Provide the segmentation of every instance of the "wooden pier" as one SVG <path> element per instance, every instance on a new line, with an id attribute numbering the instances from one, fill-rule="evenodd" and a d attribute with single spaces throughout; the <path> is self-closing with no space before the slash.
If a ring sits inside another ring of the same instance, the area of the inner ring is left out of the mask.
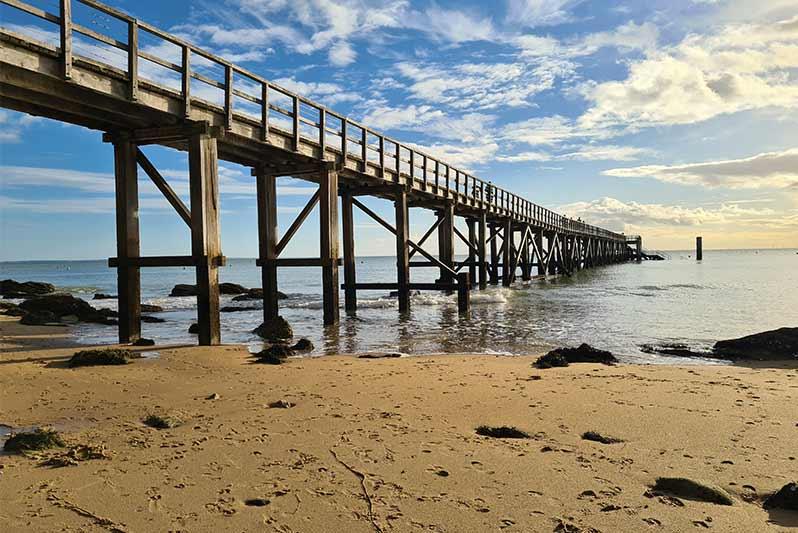
<path id="1" fill-rule="evenodd" d="M 219 297 L 219 268 L 225 264 L 219 233 L 219 159 L 248 166 L 257 185 L 259 256 L 264 294 L 264 322 L 278 317 L 277 269 L 283 267 L 321 267 L 324 324 L 336 324 L 339 319 L 339 292 L 343 288 L 345 312 L 356 313 L 358 290 L 396 290 L 400 313 L 410 309 L 412 291 L 429 290 L 457 292 L 460 312 L 469 310 L 469 290 L 495 284 L 509 285 L 536 275 L 570 274 L 580 269 L 642 258 L 642 241 L 559 215 L 430 155 L 380 133 L 150 25 L 93 0 L 61 0 L 59 13 L 50 13 L 20 0 L 0 0 L 3 4 L 51 25 L 58 42 L 46 42 L 0 25 L 0 103 L 2 107 L 102 131 L 104 140 L 113 145 L 116 177 L 117 256 L 108 263 L 118 271 L 120 343 L 140 338 L 140 268 L 194 266 L 198 288 L 199 344 L 220 344 Z M 139 168 L 152 180 L 188 227 L 191 237 L 191 256 L 141 257 L 137 184 Z M 355 236 L 353 213 L 358 208 L 396 237 L 397 279 L 384 283 L 358 283 L 354 250 Z M 149 145 L 169 146 L 188 153 L 190 203 L 187 207 L 141 149 Z M 278 234 L 276 183 L 284 175 L 316 183 L 320 187 L 282 237 Z M 308 258 L 280 257 L 289 242 L 317 205 L 320 216 L 320 256 Z M 76 5 L 114 19 L 128 29 L 123 39 L 80 24 L 71 16 Z M 437 219 L 417 243 L 410 238 L 410 208 L 433 209 Z M 167 43 L 181 51 L 179 63 L 138 47 L 142 36 Z M 363 196 L 382 198 L 394 202 L 395 218 L 387 221 L 361 202 Z M 77 52 L 92 45 L 120 51 L 125 61 L 104 60 Z M 412 283 L 412 268 L 437 268 L 440 277 L 433 283 Z M 467 260 L 455 261 L 455 241 L 461 240 L 469 250 Z M 433 256 L 423 246 L 435 235 L 439 253 Z M 465 219 L 468 230 L 464 233 L 454 224 L 457 216 Z M 343 234 L 342 259 L 338 223 Z M 339 266 L 344 268 L 343 285 L 339 278 Z M 151 75 L 155 65 L 163 75 Z"/>

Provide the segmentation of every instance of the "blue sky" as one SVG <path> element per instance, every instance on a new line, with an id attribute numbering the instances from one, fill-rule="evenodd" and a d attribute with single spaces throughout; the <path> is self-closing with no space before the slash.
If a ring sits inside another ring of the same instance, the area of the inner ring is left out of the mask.
<path id="1" fill-rule="evenodd" d="M 116 0 L 107 3 L 231 59 L 245 67 L 402 140 L 426 147 L 429 151 L 540 204 L 611 229 L 642 234 L 651 249 L 688 249 L 695 235 L 703 234 L 707 248 L 798 247 L 798 0 L 712 0 L 650 1 L 508 0 L 492 2 L 452 2 L 420 0 L 231 0 L 180 2 Z M 100 133 L 0 109 L 0 260 L 47 258 L 101 258 L 115 255 L 112 147 L 102 143 Z M 252 257 L 257 249 L 254 186 L 246 168 L 222 162 L 222 240 L 225 255 Z M 142 246 L 145 255 L 188 253 L 189 238 L 186 228 L 141 172 Z M 392 254 L 393 238 L 366 218 L 357 217 L 357 253 L 367 255 Z M 149 146 L 145 151 L 182 195 L 186 193 L 186 154 Z M 307 183 L 280 179 L 280 225 L 285 228 L 314 190 Z M 2 26 L 48 39 L 54 27 L 17 14 L 5 5 L 0 10 Z M 317 253 L 317 231 L 312 218 L 285 253 L 304 257 Z M 104 16 L 78 10 L 83 23 L 99 31 L 116 31 Z M 413 232 L 418 236 L 432 219 L 431 213 L 413 210 Z M 374 200 L 370 205 L 390 218 L 390 204 Z M 32 4 L 54 11 L 56 0 L 35 0 Z"/>

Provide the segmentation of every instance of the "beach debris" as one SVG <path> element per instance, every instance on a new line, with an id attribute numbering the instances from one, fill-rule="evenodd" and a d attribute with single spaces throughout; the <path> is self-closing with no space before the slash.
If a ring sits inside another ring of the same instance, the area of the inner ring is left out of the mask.
<path id="1" fill-rule="evenodd" d="M 530 438 L 530 435 L 523 431 L 515 427 L 503 426 L 498 426 L 496 427 L 483 425 L 476 428 L 476 433 L 479 435 L 493 438 L 506 439 L 526 439 Z"/>
<path id="2" fill-rule="evenodd" d="M 535 367 L 542 369 L 567 366 L 571 363 L 599 363 L 609 365 L 616 364 L 617 360 L 611 352 L 594 348 L 584 342 L 577 348 L 564 347 L 553 350 L 538 359 L 534 364 Z"/>
<path id="3" fill-rule="evenodd" d="M 104 309 L 96 309 L 87 302 L 68 294 L 51 294 L 53 295 L 39 296 L 22 302 L 19 307 L 28 313 L 51 313 L 57 318 L 73 316 L 82 322 L 97 323 L 109 325 L 114 325 L 118 322 L 110 319 L 119 315 L 115 311 Z"/>
<path id="4" fill-rule="evenodd" d="M 294 407 L 296 404 L 292 402 L 285 400 L 279 400 L 269 403 L 267 407 L 272 408 L 286 409 Z"/>
<path id="5" fill-rule="evenodd" d="M 155 429 L 170 429 L 175 428 L 183 424 L 183 420 L 177 416 L 171 415 L 165 415 L 149 414 L 143 421 L 144 424 Z"/>
<path id="6" fill-rule="evenodd" d="M 226 282 L 219 284 L 219 288 L 220 294 L 227 295 L 237 295 L 244 294 L 248 293 L 249 289 L 241 285 L 233 283 Z"/>
<path id="7" fill-rule="evenodd" d="M 305 338 L 301 338 L 290 348 L 295 352 L 309 352 L 314 350 L 314 345 L 309 339 Z"/>
<path id="8" fill-rule="evenodd" d="M 21 317 L 25 315 L 25 310 L 20 309 L 18 305 L 10 302 L 0 302 L 0 314 L 10 316 L 14 316 Z"/>
<path id="9" fill-rule="evenodd" d="M 609 436 L 603 435 L 595 431 L 588 431 L 582 434 L 582 439 L 597 442 L 604 444 L 613 444 L 625 442 L 623 440 L 618 438 Z"/>
<path id="10" fill-rule="evenodd" d="M 71 368 L 89 366 L 100 366 L 121 365 L 128 364 L 131 359 L 136 359 L 141 358 L 141 356 L 129 350 L 119 349 L 99 349 L 95 350 L 86 350 L 77 352 L 69 359 L 68 366 Z"/>
<path id="11" fill-rule="evenodd" d="M 19 282 L 9 279 L 0 281 L 0 296 L 7 298 L 26 298 L 48 294 L 55 292 L 55 286 L 48 283 L 30 281 L 24 282 Z"/>
<path id="12" fill-rule="evenodd" d="M 174 286 L 169 295 L 171 297 L 197 296 L 198 292 L 196 285 L 186 284 L 178 284 Z"/>
<path id="13" fill-rule="evenodd" d="M 155 341 L 151 339 L 143 338 L 141 338 L 132 343 L 132 346 L 141 347 L 155 346 Z"/>
<path id="14" fill-rule="evenodd" d="M 665 494 L 688 500 L 701 501 L 720 505 L 731 506 L 734 502 L 730 495 L 722 489 L 686 478 L 674 477 L 659 477 L 656 481 L 652 488 L 652 494 L 657 495 Z"/>
<path id="15" fill-rule="evenodd" d="M 258 353 L 254 354 L 259 363 L 279 365 L 284 363 L 287 358 L 294 355 L 294 353 L 291 347 L 285 344 L 278 344 L 280 343 L 272 345 Z"/>
<path id="16" fill-rule="evenodd" d="M 761 361 L 792 360 L 798 359 L 798 327 L 786 327 L 734 339 L 715 342 L 711 356 L 718 358 L 734 360 L 757 360 Z"/>
<path id="17" fill-rule="evenodd" d="M 72 447 L 65 452 L 50 456 L 40 463 L 40 466 L 45 466 L 55 468 L 71 466 L 76 466 L 81 462 L 92 460 L 110 459 L 110 455 L 107 452 L 104 446 L 82 445 L 78 445 Z"/>
<path id="18" fill-rule="evenodd" d="M 39 451 L 54 448 L 63 447 L 65 443 L 57 432 L 51 429 L 38 428 L 31 432 L 25 432 L 15 433 L 11 435 L 4 445 L 4 451 L 15 453 L 23 453 L 33 451 Z"/>
<path id="19" fill-rule="evenodd" d="M 270 500 L 265 498 L 255 498 L 251 499 L 248 499 L 244 501 L 245 506 L 263 507 L 270 504 Z"/>
<path id="20" fill-rule="evenodd" d="M 102 293 L 95 293 L 93 297 L 93 300 L 104 300 L 117 299 L 118 297 L 117 295 L 113 295 Z"/>
<path id="21" fill-rule="evenodd" d="M 240 301 L 263 300 L 264 298 L 263 288 L 250 288 L 245 294 L 241 294 L 236 296 L 231 300 L 235 301 Z M 277 290 L 277 295 L 278 299 L 286 299 L 289 297 L 287 295 Z"/>
<path id="22" fill-rule="evenodd" d="M 208 400 L 218 400 L 222 397 L 217 393 L 213 393 L 211 394 L 204 399 Z"/>
<path id="23" fill-rule="evenodd" d="M 293 331 L 289 323 L 283 318 L 283 317 L 280 316 L 264 322 L 252 332 L 263 338 L 270 341 L 281 341 L 290 340 L 293 336 Z"/>
<path id="24" fill-rule="evenodd" d="M 370 353 L 359 355 L 358 358 L 367 359 L 375 359 L 394 358 L 398 358 L 403 357 L 401 353 L 392 352 L 388 353 Z"/>
<path id="25" fill-rule="evenodd" d="M 152 313 L 161 312 L 164 310 L 163 307 L 157 305 L 147 304 L 141 304 L 140 307 L 141 312 L 146 313 Z"/>
<path id="26" fill-rule="evenodd" d="M 188 333 L 191 334 L 199 334 L 199 324 L 197 323 L 192 323 L 189 328 Z"/>
<path id="27" fill-rule="evenodd" d="M 798 483 L 792 482 L 785 485 L 778 491 L 767 498 L 763 504 L 763 509 L 780 509 L 792 511 L 798 511 Z"/>

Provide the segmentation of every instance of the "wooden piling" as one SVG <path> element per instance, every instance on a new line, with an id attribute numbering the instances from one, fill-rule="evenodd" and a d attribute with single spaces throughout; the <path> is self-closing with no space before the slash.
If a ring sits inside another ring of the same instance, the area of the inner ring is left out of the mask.
<path id="1" fill-rule="evenodd" d="M 470 312 L 470 273 L 459 273 L 457 276 L 458 302 L 458 312 L 461 314 L 466 314 Z"/>
<path id="2" fill-rule="evenodd" d="M 498 248 L 499 228 L 498 224 L 492 224 L 490 226 L 491 239 L 490 240 L 490 262 L 491 266 L 490 277 L 490 284 L 499 284 L 499 259 Z"/>
<path id="3" fill-rule="evenodd" d="M 200 345 L 217 345 L 221 343 L 220 330 L 219 303 L 218 259 L 221 255 L 219 224 L 219 194 L 217 140 L 206 133 L 192 134 L 189 140 L 189 182 L 191 202 L 192 234 L 192 254 L 197 262 L 196 269 L 199 340 Z"/>
<path id="4" fill-rule="evenodd" d="M 355 287 L 356 281 L 356 265 L 354 245 L 353 199 L 352 193 L 344 193 L 342 196 L 342 215 L 344 262 L 345 304 L 345 309 L 347 313 L 355 313 L 357 308 L 357 292 Z"/>
<path id="5" fill-rule="evenodd" d="M 403 188 L 398 190 L 395 197 L 396 237 L 397 273 L 399 312 L 405 312 L 409 310 L 410 306 L 410 297 L 408 285 L 410 281 L 410 268 L 409 247 L 408 243 L 409 237 L 409 211 L 406 192 Z"/>
<path id="6" fill-rule="evenodd" d="M 278 300 L 277 265 L 276 267 L 278 234 L 276 184 L 276 177 L 259 169 L 256 176 L 257 191 L 258 217 L 259 256 L 261 267 L 261 274 L 263 293 L 263 322 L 268 322 L 274 319 L 279 315 Z"/>
<path id="7" fill-rule="evenodd" d="M 129 140 L 121 139 L 114 143 L 115 163 L 116 204 L 117 256 L 121 260 L 117 269 L 119 326 L 119 342 L 122 344 L 134 342 L 141 337 L 140 285 L 140 268 L 129 264 L 126 260 L 140 257 L 139 208 L 137 166 L 136 158 L 137 146 Z"/>
<path id="8" fill-rule="evenodd" d="M 537 275 L 546 275 L 546 266 L 544 260 L 543 237 L 542 230 L 537 230 L 534 237 L 536 246 L 536 252 Z"/>
<path id="9" fill-rule="evenodd" d="M 467 236 L 469 245 L 468 248 L 468 255 L 467 259 L 468 263 L 468 270 L 471 280 L 477 280 L 477 254 L 475 249 L 477 245 L 476 220 L 472 218 L 468 218 L 466 219 L 468 230 Z"/>
<path id="10" fill-rule="evenodd" d="M 320 245 L 322 269 L 323 315 L 324 325 L 332 325 L 339 323 L 339 276 L 338 259 L 339 255 L 338 230 L 338 171 L 325 164 L 320 173 Z"/>
<path id="11" fill-rule="evenodd" d="M 702 236 L 698 236 L 697 238 L 696 236 L 696 260 L 700 262 L 703 258 Z"/>
<path id="12" fill-rule="evenodd" d="M 450 268 L 454 267 L 454 202 L 447 202 L 442 209 L 437 213 L 441 221 L 438 227 L 439 259 L 444 265 Z M 440 267 L 440 274 L 439 281 L 442 283 L 453 283 L 453 277 L 449 270 Z"/>
<path id="13" fill-rule="evenodd" d="M 514 236 L 514 232 L 512 224 L 512 220 L 508 217 L 503 221 L 504 229 L 504 238 L 502 254 L 502 282 L 503 286 L 508 287 L 511 285 L 514 272 L 512 272 L 512 255 Z"/>
<path id="14" fill-rule="evenodd" d="M 478 223 L 477 253 L 479 264 L 478 270 L 479 276 L 479 286 L 480 290 L 486 289 L 488 280 L 487 277 L 486 238 L 487 221 L 486 212 L 482 211 L 479 216 Z"/>

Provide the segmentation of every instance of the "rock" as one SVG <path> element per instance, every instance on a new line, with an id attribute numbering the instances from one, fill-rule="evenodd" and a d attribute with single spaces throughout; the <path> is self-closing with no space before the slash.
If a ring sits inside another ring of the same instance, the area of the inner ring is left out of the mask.
<path id="1" fill-rule="evenodd" d="M 160 306 L 148 304 L 141 304 L 140 309 L 142 313 L 149 313 L 162 312 L 164 309 Z"/>
<path id="2" fill-rule="evenodd" d="M 529 434 L 514 427 L 502 426 L 498 427 L 484 426 L 484 425 L 476 428 L 476 433 L 479 435 L 495 438 L 508 439 L 526 439 L 530 438 Z"/>
<path id="3" fill-rule="evenodd" d="M 250 288 L 245 294 L 241 294 L 233 298 L 233 301 L 240 301 L 263 300 L 263 289 L 259 288 Z M 277 291 L 278 299 L 287 299 L 288 297 L 284 293 Z"/>
<path id="4" fill-rule="evenodd" d="M 248 293 L 249 289 L 240 285 L 233 283 L 220 283 L 219 286 L 220 294 L 229 295 L 239 295 Z"/>
<path id="5" fill-rule="evenodd" d="M 129 350 L 119 349 L 98 349 L 96 350 L 86 350 L 75 353 L 69 360 L 68 365 L 71 368 L 89 366 L 111 366 L 128 364 L 129 360 L 141 358 L 139 354 L 134 353 Z"/>
<path id="6" fill-rule="evenodd" d="M 641 352 L 651 354 L 660 354 L 681 357 L 711 357 L 711 354 L 693 352 L 687 345 L 678 343 L 665 343 L 657 345 L 647 344 L 640 345 Z"/>
<path id="7" fill-rule="evenodd" d="M 768 509 L 780 509 L 792 511 L 798 511 L 798 483 L 792 482 L 787 484 L 778 491 L 766 499 L 763 504 L 763 508 Z"/>
<path id="8" fill-rule="evenodd" d="M 4 452 L 21 453 L 32 451 L 39 451 L 57 447 L 63 447 L 65 444 L 58 433 L 52 430 L 42 429 L 36 429 L 35 431 L 12 434 L 10 438 L 4 443 Z"/>
<path id="9" fill-rule="evenodd" d="M 214 394 L 211 394 L 204 399 L 208 400 L 218 400 L 222 397 L 217 393 L 212 393 Z"/>
<path id="10" fill-rule="evenodd" d="M 0 281 L 0 295 L 9 298 L 28 298 L 34 296 L 49 294 L 55 292 L 55 286 L 51 284 L 31 281 L 25 282 L 17 282 L 10 279 Z"/>
<path id="11" fill-rule="evenodd" d="M 132 343 L 132 346 L 143 347 L 155 346 L 155 341 L 151 339 L 143 338 L 141 338 L 136 341 Z"/>
<path id="12" fill-rule="evenodd" d="M 184 284 L 176 284 L 173 288 L 169 296 L 174 297 L 193 296 L 197 296 L 198 291 L 196 285 Z"/>
<path id="13" fill-rule="evenodd" d="M 270 500 L 263 498 L 251 498 L 253 499 L 248 499 L 244 501 L 245 506 L 263 507 L 269 505 Z"/>
<path id="14" fill-rule="evenodd" d="M 372 359 L 395 358 L 401 358 L 403 354 L 399 353 L 369 353 L 365 354 L 358 355 L 358 358 L 367 359 Z"/>
<path id="15" fill-rule="evenodd" d="M 613 356 L 611 352 L 597 349 L 584 343 L 577 348 L 562 347 L 551 351 L 537 360 L 533 365 L 540 369 L 568 366 L 569 363 L 600 363 L 610 365 L 617 362 L 617 359 Z"/>
<path id="16" fill-rule="evenodd" d="M 256 307 L 248 307 L 228 306 L 220 308 L 220 312 L 226 313 L 235 312 L 243 312 L 247 311 L 260 310 Z"/>
<path id="17" fill-rule="evenodd" d="M 25 310 L 20 309 L 18 305 L 8 302 L 0 302 L 0 314 L 8 316 L 14 316 L 21 317 L 25 315 Z"/>
<path id="18" fill-rule="evenodd" d="M 734 360 L 756 360 L 763 361 L 794 360 L 798 359 L 798 327 L 791 328 L 786 327 L 778 329 L 751 335 L 736 339 L 718 341 L 714 344 L 712 357 Z"/>
<path id="19" fill-rule="evenodd" d="M 166 320 L 158 317 L 155 317 L 146 315 L 142 315 L 140 320 L 144 323 L 162 323 L 166 322 Z"/>
<path id="20" fill-rule="evenodd" d="M 301 338 L 290 348 L 295 352 L 308 352 L 313 350 L 314 346 L 312 342 L 306 338 Z"/>
<path id="21" fill-rule="evenodd" d="M 39 326 L 57 324 L 59 320 L 54 313 L 47 311 L 31 311 L 24 314 L 20 321 L 20 324 L 32 326 Z"/>
<path id="22" fill-rule="evenodd" d="M 182 425 L 183 421 L 179 417 L 150 414 L 143 421 L 145 425 L 158 429 L 170 429 Z"/>
<path id="23" fill-rule="evenodd" d="M 288 340 L 293 337 L 293 331 L 289 323 L 283 318 L 278 316 L 278 317 L 268 322 L 264 322 L 252 332 L 263 338 L 270 341 L 279 341 Z"/>
<path id="24" fill-rule="evenodd" d="M 193 323 L 189 328 L 188 332 L 191 334 L 199 334 L 199 324 L 197 323 Z"/>
<path id="25" fill-rule="evenodd" d="M 289 401 L 283 400 L 279 400 L 269 403 L 268 406 L 270 408 L 275 408 L 286 409 L 294 407 L 296 404 Z"/>
<path id="26" fill-rule="evenodd" d="M 657 478 L 655 485 L 652 487 L 654 494 L 663 493 L 685 499 L 697 501 L 702 501 L 722 505 L 730 506 L 734 503 L 730 495 L 722 489 L 714 487 L 685 478 Z"/>
<path id="27" fill-rule="evenodd" d="M 20 304 L 20 308 L 29 313 L 34 312 L 49 312 L 54 314 L 58 318 L 71 315 L 75 316 L 82 322 L 88 322 L 106 324 L 111 324 L 109 317 L 114 316 L 115 312 L 108 310 L 99 310 L 94 308 L 84 300 L 75 297 L 67 294 L 56 294 L 52 295 L 42 296 L 27 300 Z"/>
<path id="28" fill-rule="evenodd" d="M 93 297 L 93 300 L 103 300 L 116 299 L 119 297 L 116 295 L 112 295 L 101 293 L 95 293 Z"/>
<path id="29" fill-rule="evenodd" d="M 604 444 L 613 444 L 625 442 L 623 440 L 618 438 L 604 435 L 594 431 L 589 431 L 582 434 L 582 439 L 597 442 Z"/>
<path id="30" fill-rule="evenodd" d="M 282 344 L 275 344 L 254 355 L 258 358 L 258 363 L 273 364 L 282 364 L 289 357 L 294 355 L 293 350 L 289 346 Z"/>

